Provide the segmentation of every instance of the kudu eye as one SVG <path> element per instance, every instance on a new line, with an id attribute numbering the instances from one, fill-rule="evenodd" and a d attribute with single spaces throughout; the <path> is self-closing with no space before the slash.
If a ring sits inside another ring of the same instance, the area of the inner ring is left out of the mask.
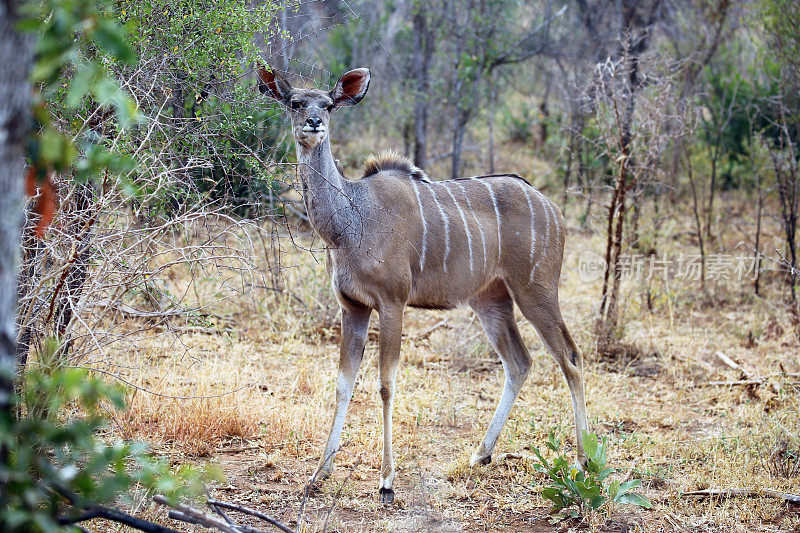
<path id="1" fill-rule="evenodd" d="M 301 105 L 302 104 L 298 101 L 295 100 L 290 102 L 290 107 L 295 110 L 300 109 Z"/>

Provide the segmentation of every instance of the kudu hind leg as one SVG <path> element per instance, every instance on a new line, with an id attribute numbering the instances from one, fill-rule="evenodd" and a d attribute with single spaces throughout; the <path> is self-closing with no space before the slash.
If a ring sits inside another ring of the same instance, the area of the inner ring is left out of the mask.
<path id="1" fill-rule="evenodd" d="M 319 477 L 323 479 L 328 477 L 332 470 L 333 459 L 338 449 L 348 407 L 352 396 L 357 375 L 363 356 L 371 310 L 366 307 L 346 307 L 342 306 L 342 328 L 340 348 L 340 356 L 336 392 L 336 410 L 330 433 L 319 466 Z"/>
<path id="2" fill-rule="evenodd" d="M 491 460 L 491 455 L 501 432 L 509 417 L 512 408 L 527 378 L 531 365 L 531 359 L 517 328 L 514 318 L 512 299 L 504 285 L 496 284 L 469 303 L 479 318 L 487 336 L 503 364 L 505 377 L 501 398 L 481 444 L 474 453 L 470 462 L 472 466 L 479 464 L 488 464 Z"/>
<path id="3" fill-rule="evenodd" d="M 566 380 L 571 396 L 576 432 L 577 454 L 579 461 L 585 466 L 587 459 L 583 444 L 583 431 L 589 431 L 585 403 L 585 392 L 583 374 L 583 355 L 573 340 L 563 320 L 559 306 L 557 292 L 549 292 L 536 285 L 533 291 L 526 291 L 519 294 L 515 292 L 515 299 L 523 314 L 534 326 L 543 342 L 559 366 Z"/>

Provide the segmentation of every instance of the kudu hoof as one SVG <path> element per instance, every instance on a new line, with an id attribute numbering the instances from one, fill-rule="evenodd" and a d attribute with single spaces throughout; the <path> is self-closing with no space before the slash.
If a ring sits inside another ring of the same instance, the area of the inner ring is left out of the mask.
<path id="1" fill-rule="evenodd" d="M 391 488 L 386 488 L 380 487 L 379 492 L 381 499 L 381 503 L 386 505 L 390 505 L 394 502 L 395 494 L 394 490 Z"/>
<path id="2" fill-rule="evenodd" d="M 473 456 L 470 461 L 470 466 L 474 467 L 477 466 L 484 466 L 489 464 L 492 462 L 492 458 L 491 454 L 484 457 Z"/>
<path id="3" fill-rule="evenodd" d="M 326 466 L 328 467 L 323 467 L 318 470 L 315 475 L 310 478 L 308 484 L 315 488 L 320 482 L 324 481 L 330 478 L 332 473 L 332 466 Z"/>

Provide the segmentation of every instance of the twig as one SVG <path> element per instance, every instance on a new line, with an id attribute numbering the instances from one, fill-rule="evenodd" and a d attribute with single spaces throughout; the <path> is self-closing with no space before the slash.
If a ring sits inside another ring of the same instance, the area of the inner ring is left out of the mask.
<path id="1" fill-rule="evenodd" d="M 236 524 L 231 524 L 214 516 L 180 503 L 170 504 L 164 496 L 157 495 L 152 498 L 157 503 L 172 508 L 167 515 L 171 518 L 183 522 L 200 525 L 211 528 L 215 528 L 224 533 L 267 533 L 262 530 L 257 529 L 249 526 Z"/>
<path id="2" fill-rule="evenodd" d="M 281 530 L 286 533 L 295 533 L 289 527 L 272 517 L 261 512 L 232 503 L 224 502 L 214 499 L 209 498 L 207 503 L 216 507 L 223 508 L 236 511 L 259 518 Z"/>
<path id="3" fill-rule="evenodd" d="M 234 524 L 233 520 L 223 511 L 221 506 L 217 506 L 212 499 L 209 491 L 206 485 L 204 483 L 203 487 L 206 494 L 207 500 L 206 504 L 208 505 L 211 510 L 218 514 L 229 524 Z"/>
<path id="4" fill-rule="evenodd" d="M 692 387 L 721 386 L 740 386 L 763 385 L 768 383 L 767 379 L 759 378 L 753 379 L 736 380 L 726 381 L 712 381 L 701 383 L 693 384 Z M 800 382 L 789 382 L 793 385 L 798 385 Z"/>
<path id="5" fill-rule="evenodd" d="M 350 442 L 347 441 L 327 455 L 317 468 L 308 483 L 306 484 L 298 515 L 296 533 L 300 533 L 301 526 L 306 502 L 311 490 L 315 483 L 325 464 L 334 457 L 337 452 Z"/>
<path id="6" fill-rule="evenodd" d="M 737 497 L 761 497 L 766 496 L 781 499 L 793 504 L 800 504 L 800 495 L 782 492 L 771 489 L 751 490 L 753 489 L 708 489 L 686 492 L 681 495 L 687 497 L 709 498 L 714 497 L 722 498 Z"/>
<path id="7" fill-rule="evenodd" d="M 353 464 L 351 469 L 338 489 L 334 496 L 333 501 L 330 508 L 327 513 L 323 524 L 322 533 L 326 532 L 330 517 L 338 502 L 339 497 L 343 489 L 349 480 L 356 468 L 360 465 L 362 457 L 360 454 L 359 456 Z"/>
<path id="8" fill-rule="evenodd" d="M 256 284 L 248 283 L 244 285 L 248 287 L 260 288 L 258 289 L 268 290 L 276 292 L 280 294 L 286 294 L 293 298 L 302 305 L 305 309 L 309 310 L 308 305 L 301 299 L 297 296 L 291 292 L 284 289 L 279 288 L 271 286 Z"/>
<path id="9" fill-rule="evenodd" d="M 720 351 L 715 352 L 716 357 L 720 359 L 725 365 L 734 370 L 738 370 L 744 373 L 744 369 L 735 361 L 722 352 Z"/>
<path id="10" fill-rule="evenodd" d="M 427 339 L 432 333 L 432 332 L 441 327 L 445 326 L 448 322 L 450 318 L 445 318 L 433 326 L 424 331 L 413 338 L 414 341 L 418 340 Z"/>
<path id="11" fill-rule="evenodd" d="M 262 449 L 275 449 L 284 447 L 286 443 L 282 443 L 272 444 L 257 444 L 238 447 L 226 448 L 218 448 L 214 450 L 214 453 L 241 453 L 247 451 Z"/>

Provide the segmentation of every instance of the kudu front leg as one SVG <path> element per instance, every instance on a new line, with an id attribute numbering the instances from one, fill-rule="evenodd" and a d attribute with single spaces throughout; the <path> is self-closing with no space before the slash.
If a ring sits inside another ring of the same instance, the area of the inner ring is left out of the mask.
<path id="1" fill-rule="evenodd" d="M 348 408 L 352 395 L 358 371 L 363 357 L 371 309 L 366 307 L 342 306 L 340 357 L 336 391 L 336 410 L 330 433 L 319 466 L 319 478 L 324 479 L 330 476 L 332 470 L 333 460 L 338 448 Z"/>
<path id="2" fill-rule="evenodd" d="M 380 394 L 382 402 L 383 426 L 383 454 L 379 487 L 379 492 L 382 503 L 391 504 L 394 500 L 394 495 L 393 483 L 395 475 L 395 470 L 392 446 L 392 424 L 393 402 L 398 361 L 400 356 L 402 326 L 403 306 L 399 305 L 384 306 L 379 309 L 380 320 L 379 345 L 379 366 Z"/>

